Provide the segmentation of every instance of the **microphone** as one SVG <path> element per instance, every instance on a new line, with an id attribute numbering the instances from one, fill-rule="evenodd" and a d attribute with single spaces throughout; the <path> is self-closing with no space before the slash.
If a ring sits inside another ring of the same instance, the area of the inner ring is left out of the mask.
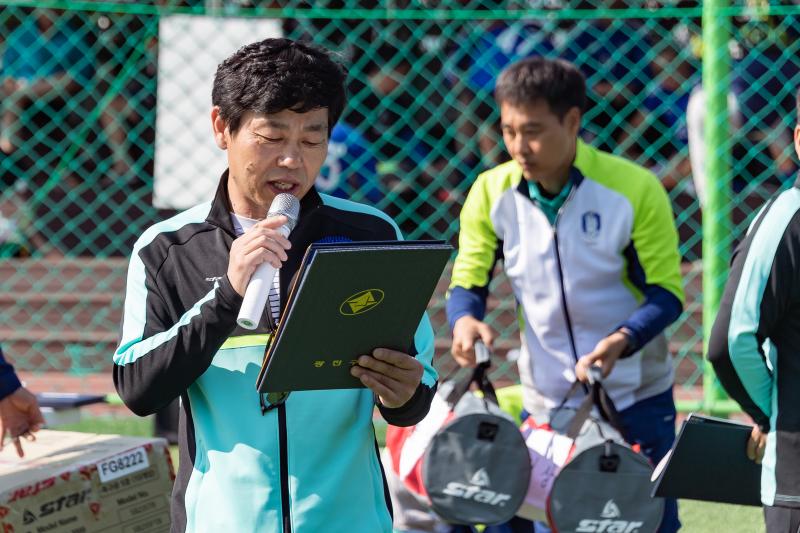
<path id="1" fill-rule="evenodd" d="M 252 330 L 257 327 L 266 305 L 270 289 L 277 269 L 267 262 L 266 262 L 259 265 L 256 269 L 248 283 L 237 320 L 237 324 L 245 329 Z M 287 237 L 297 224 L 300 208 L 299 200 L 293 195 L 286 193 L 282 193 L 275 196 L 268 211 L 267 218 L 284 215 L 289 220 L 277 230 L 282 236 Z"/>

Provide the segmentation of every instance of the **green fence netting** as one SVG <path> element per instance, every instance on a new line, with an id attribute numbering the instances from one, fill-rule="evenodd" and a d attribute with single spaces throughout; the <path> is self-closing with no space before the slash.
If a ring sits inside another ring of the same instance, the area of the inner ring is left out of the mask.
<path id="1" fill-rule="evenodd" d="M 349 70 L 349 105 L 335 133 L 320 188 L 375 205 L 395 218 L 408 238 L 457 239 L 459 209 L 478 172 L 506 159 L 492 97 L 493 80 L 507 63 L 532 55 L 560 56 L 576 63 L 587 76 L 590 95 L 582 136 L 593 144 L 646 165 L 660 177 L 672 198 L 679 234 L 688 306 L 669 334 L 680 386 L 693 387 L 702 382 L 702 246 L 701 203 L 706 195 L 704 131 L 707 104 L 700 80 L 704 45 L 700 2 L 648 2 L 533 0 L 526 2 L 485 1 L 313 2 L 196 1 L 192 2 L 32 2 L 0 0 L 0 337 L 11 359 L 24 371 L 107 372 L 116 341 L 123 301 L 126 259 L 142 229 L 182 208 L 176 197 L 198 188 L 193 176 L 205 173 L 214 181 L 224 167 L 196 168 L 191 163 L 203 150 L 179 152 L 185 162 L 160 171 L 157 161 L 197 129 L 188 122 L 182 127 L 162 126 L 161 117 L 184 103 L 166 86 L 199 85 L 210 107 L 210 79 L 191 77 L 193 66 L 213 62 L 222 42 L 232 48 L 266 36 L 257 32 L 225 32 L 223 23 L 256 24 L 271 20 L 270 34 L 311 40 L 337 52 Z M 793 181 L 797 168 L 790 142 L 795 119 L 793 100 L 800 72 L 800 13 L 795 5 L 753 2 L 721 7 L 718 13 L 729 35 L 726 57 L 732 74 L 722 81 L 730 94 L 730 136 L 720 149 L 732 158 L 730 203 L 716 216 L 733 217 L 731 234 L 715 252 L 727 258 L 754 210 L 775 191 Z M 497 280 L 489 319 L 499 332 L 498 355 L 512 354 L 518 344 L 513 300 L 501 275 Z M 443 310 L 443 283 L 431 307 L 439 353 L 446 352 L 450 341 Z M 512 361 L 499 364 L 497 375 L 517 381 Z M 211 140 L 210 127 L 198 134 Z"/>

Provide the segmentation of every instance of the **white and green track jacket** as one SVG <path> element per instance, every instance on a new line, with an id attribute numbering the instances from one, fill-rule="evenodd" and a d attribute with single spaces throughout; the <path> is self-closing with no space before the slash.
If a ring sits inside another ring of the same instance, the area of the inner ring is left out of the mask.
<path id="1" fill-rule="evenodd" d="M 526 409 L 530 411 L 561 404 L 575 378 L 574 365 L 578 357 L 591 352 L 600 340 L 623 325 L 633 333 L 634 348 L 618 362 L 605 384 L 619 410 L 666 390 L 673 384 L 673 367 L 662 330 L 680 315 L 683 303 L 678 242 L 669 199 L 657 178 L 644 168 L 579 142 L 571 174 L 572 189 L 552 226 L 536 202 L 531 199 L 520 166 L 511 160 L 480 175 L 471 189 L 460 216 L 461 225 L 458 256 L 455 263 L 448 302 L 448 316 L 452 326 L 459 317 L 469 314 L 482 320 L 491 276 L 496 261 L 501 258 L 518 304 L 522 349 L 519 365 Z M 567 405 L 573 405 L 581 399 L 575 396 Z"/>

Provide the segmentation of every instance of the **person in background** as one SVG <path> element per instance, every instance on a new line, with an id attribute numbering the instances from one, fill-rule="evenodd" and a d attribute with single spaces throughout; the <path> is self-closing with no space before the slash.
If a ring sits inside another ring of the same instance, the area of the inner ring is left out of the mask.
<path id="1" fill-rule="evenodd" d="M 687 108 L 692 86 L 699 82 L 699 73 L 690 62 L 691 55 L 681 48 L 679 41 L 673 41 L 675 45 L 662 47 L 653 55 L 650 66 L 655 76 L 654 82 L 648 85 L 642 107 L 632 114 L 628 128 L 621 135 L 620 145 L 625 147 L 626 156 L 641 163 L 658 176 L 666 189 L 670 191 L 682 184 L 694 195 L 688 145 Z"/>
<path id="2" fill-rule="evenodd" d="M 589 89 L 587 93 L 587 107 L 582 125 L 584 137 L 600 149 L 615 152 L 625 130 L 630 127 L 629 122 L 634 111 L 639 108 L 646 85 L 653 77 L 648 60 L 648 47 L 647 33 L 641 22 L 627 19 L 617 20 L 603 18 L 595 20 L 587 20 L 575 25 L 559 38 L 568 45 L 561 55 L 577 66 L 586 78 Z M 611 9 L 623 9 L 627 7 L 625 0 L 609 0 L 602 3 L 603 7 Z M 572 6 L 579 9 L 593 9 L 597 7 L 596 0 L 580 0 Z"/>
<path id="3" fill-rule="evenodd" d="M 36 397 L 22 385 L 13 368 L 4 358 L 2 348 L 0 348 L 0 450 L 4 447 L 6 434 L 8 434 L 15 447 L 20 458 L 24 456 L 21 440 L 21 436 L 31 441 L 35 440 L 33 433 L 39 430 L 44 424 L 44 420 L 38 405 Z"/>
<path id="4" fill-rule="evenodd" d="M 638 445 L 654 465 L 669 451 L 675 437 L 674 370 L 663 330 L 681 315 L 683 301 L 678 240 L 669 199 L 657 177 L 640 166 L 598 150 L 577 138 L 587 98 L 585 80 L 580 71 L 570 62 L 533 57 L 512 64 L 499 77 L 495 90 L 505 145 L 513 159 L 479 175 L 470 190 L 460 216 L 459 252 L 455 261 L 446 312 L 453 332 L 451 352 L 461 366 L 475 366 L 474 342 L 479 339 L 490 347 L 496 335 L 484 320 L 491 276 L 500 258 L 519 307 L 522 348 L 518 362 L 525 410 L 539 423 L 549 423 L 550 411 L 559 406 L 576 407 L 583 398 L 568 394 L 576 379 L 587 382 L 590 365 L 602 366 L 605 387 L 619 410 L 626 441 Z M 673 532 L 680 528 L 676 500 L 668 501 L 660 533 Z"/>
<path id="5" fill-rule="evenodd" d="M 361 201 L 366 200 L 372 205 L 376 205 L 383 197 L 377 175 L 377 160 L 367 140 L 354 128 L 343 122 L 339 122 L 333 129 L 328 147 L 328 153 L 314 185 L 318 191 L 336 197 Z"/>
<path id="6" fill-rule="evenodd" d="M 75 97 L 85 87 L 89 85 L 94 67 L 90 51 L 78 29 L 61 11 L 41 9 L 31 13 L 7 36 L 5 49 L 0 64 L 0 110 L 0 151 L 8 155 L 34 135 L 32 131 L 21 132 L 22 126 L 26 121 L 22 114 L 35 103 L 40 108 Z"/>
<path id="7" fill-rule="evenodd" d="M 449 52 L 452 58 L 448 77 L 463 111 L 456 122 L 464 148 L 465 156 L 480 153 L 472 165 L 494 166 L 507 157 L 499 141 L 501 133 L 497 124 L 492 94 L 498 75 L 511 63 L 532 56 L 547 56 L 555 54 L 555 47 L 552 41 L 551 28 L 541 21 L 523 20 L 508 21 L 496 20 L 465 21 Z M 482 8 L 489 8 L 481 3 Z"/>
<path id="8" fill-rule="evenodd" d="M 748 456 L 762 466 L 761 491 L 767 533 L 797 532 L 800 528 L 800 407 L 800 388 L 796 385 L 800 376 L 800 228 L 800 176 L 792 187 L 776 195 L 763 206 L 734 252 L 730 272 L 709 341 L 708 356 L 721 383 L 728 393 L 755 422 L 746 450 Z M 796 125 L 794 131 L 794 151 L 800 158 L 800 91 L 796 97 Z"/>
<path id="9" fill-rule="evenodd" d="M 387 38 L 375 43 L 374 57 L 367 69 L 371 93 L 362 105 L 371 112 L 361 127 L 375 153 L 380 183 L 386 199 L 386 213 L 396 221 L 404 233 L 412 238 L 432 238 L 446 231 L 457 205 L 451 193 L 454 186 L 461 182 L 459 159 L 455 151 L 453 131 L 446 127 L 455 121 L 456 111 L 443 91 L 429 91 L 437 78 L 445 83 L 440 59 L 435 51 L 425 47 L 424 43 L 411 39 L 401 40 L 399 34 L 396 42 Z"/>
<path id="10" fill-rule="evenodd" d="M 747 189 L 753 182 L 757 182 L 764 197 L 792 184 L 798 169 L 790 149 L 792 138 L 792 121 L 785 119 L 793 114 L 794 98 L 792 81 L 800 74 L 800 67 L 794 54 L 787 52 L 800 38 L 800 18 L 793 16 L 777 16 L 769 13 L 767 1 L 761 0 L 750 0 L 751 8 L 733 19 L 733 38 L 728 48 L 731 56 L 731 88 L 727 97 L 729 113 L 732 156 L 736 170 L 732 180 L 733 190 L 737 193 Z M 707 110 L 707 93 L 699 83 L 692 91 L 687 106 L 687 124 L 692 176 L 700 203 L 704 206 L 708 185 L 705 170 L 707 156 L 705 142 L 705 122 Z M 799 0 L 791 0 L 795 6 L 800 5 Z M 698 54 L 703 50 L 698 45 Z"/>

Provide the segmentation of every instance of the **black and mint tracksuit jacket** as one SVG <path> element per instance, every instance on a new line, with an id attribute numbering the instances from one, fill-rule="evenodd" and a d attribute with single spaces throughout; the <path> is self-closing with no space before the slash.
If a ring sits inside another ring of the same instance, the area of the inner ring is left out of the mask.
<path id="1" fill-rule="evenodd" d="M 777 195 L 764 206 L 753 221 L 745 238 L 735 250 L 730 273 L 709 342 L 708 357 L 725 389 L 768 434 L 765 454 L 762 465 L 761 494 L 764 505 L 800 508 L 800 178 L 793 187 Z"/>
<path id="2" fill-rule="evenodd" d="M 391 509 L 372 425 L 375 398 L 369 389 L 292 392 L 284 404 L 269 410 L 254 386 L 271 328 L 266 313 L 256 331 L 241 330 L 235 323 L 242 299 L 233 289 L 226 275 L 231 244 L 235 237 L 230 215 L 226 173 L 222 178 L 214 201 L 198 206 L 149 228 L 135 244 L 129 267 L 121 344 L 114 356 L 114 382 L 123 401 L 138 415 L 149 415 L 180 395 L 180 465 L 173 493 L 172 532 L 319 532 L 326 531 L 371 532 L 391 531 Z M 292 246 L 280 272 L 281 301 L 284 305 L 290 283 L 309 244 L 319 241 L 392 240 L 401 236 L 391 218 L 374 208 L 323 195 L 311 189 L 302 200 L 299 222 L 289 238 Z M 386 421 L 398 426 L 412 425 L 426 416 L 438 377 L 431 364 L 434 332 L 426 315 L 421 321 L 415 337 L 416 356 L 426 368 L 421 385 L 408 403 L 397 409 L 379 408 Z M 314 323 L 308 323 L 309 336 L 314 334 Z"/>

